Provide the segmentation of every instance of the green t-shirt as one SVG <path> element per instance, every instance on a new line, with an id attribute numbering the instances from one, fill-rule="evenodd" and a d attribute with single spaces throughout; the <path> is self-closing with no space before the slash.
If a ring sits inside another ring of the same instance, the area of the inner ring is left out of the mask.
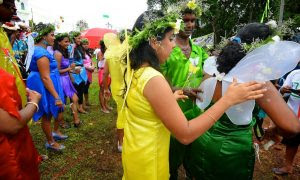
<path id="1" fill-rule="evenodd" d="M 203 77 L 203 67 L 204 61 L 208 58 L 208 54 L 204 50 L 204 49 L 194 44 L 190 41 L 191 46 L 192 48 L 190 58 L 186 58 L 186 57 L 178 46 L 175 47 L 166 62 L 161 66 L 161 70 L 164 75 L 169 82 L 171 86 L 176 87 L 190 87 L 195 88 L 199 87 Z M 184 100 L 186 101 L 179 100 L 178 103 L 185 115 L 188 120 L 192 119 L 196 117 L 200 114 L 200 110 L 192 100 Z M 189 68 L 191 63 L 200 69 L 194 74 L 190 75 L 188 83 L 186 81 L 189 75 Z"/>

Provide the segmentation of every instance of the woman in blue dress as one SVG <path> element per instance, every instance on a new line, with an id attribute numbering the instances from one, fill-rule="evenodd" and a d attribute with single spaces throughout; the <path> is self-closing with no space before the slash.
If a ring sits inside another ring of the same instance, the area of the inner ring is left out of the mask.
<path id="1" fill-rule="evenodd" d="M 53 56 L 46 50 L 47 46 L 52 46 L 54 43 L 54 31 L 55 29 L 53 25 L 40 23 L 35 27 L 35 31 L 39 34 L 35 39 L 35 47 L 34 51 L 30 65 L 30 73 L 27 80 L 27 87 L 40 93 L 41 95 L 41 99 L 39 103 L 39 110 L 33 115 L 33 120 L 36 121 L 42 118 L 42 129 L 46 136 L 47 141 L 45 145 L 46 149 L 50 149 L 54 150 L 59 151 L 65 148 L 63 145 L 57 143 L 55 140 L 60 140 L 68 138 L 58 130 L 59 124 L 59 114 L 62 115 L 63 107 L 63 101 L 64 95 L 63 90 L 60 83 L 60 77 L 59 72 L 57 68 L 57 63 Z M 54 130 L 52 133 L 51 124 L 51 120 L 52 116 L 55 118 Z"/>

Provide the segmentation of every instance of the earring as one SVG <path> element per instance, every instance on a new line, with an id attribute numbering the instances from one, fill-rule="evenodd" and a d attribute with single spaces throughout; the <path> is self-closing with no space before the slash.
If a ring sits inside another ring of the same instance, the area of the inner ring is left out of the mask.
<path id="1" fill-rule="evenodd" d="M 50 44 L 44 39 L 42 43 L 47 46 Z"/>

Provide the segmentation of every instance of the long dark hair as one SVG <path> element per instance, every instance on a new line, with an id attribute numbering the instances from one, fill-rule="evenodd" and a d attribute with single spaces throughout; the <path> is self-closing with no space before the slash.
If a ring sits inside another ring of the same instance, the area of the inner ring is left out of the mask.
<path id="1" fill-rule="evenodd" d="M 246 57 L 246 53 L 242 46 L 236 42 L 229 42 L 222 50 L 217 59 L 217 70 L 221 73 L 225 72 L 223 73 L 227 74 L 245 55 Z M 250 44 L 256 40 L 257 39 L 264 40 L 268 38 L 271 34 L 272 33 L 268 25 L 267 25 L 260 23 L 250 23 L 241 28 L 238 32 L 236 36 L 240 38 L 242 43 L 245 43 Z"/>
<path id="2" fill-rule="evenodd" d="M 136 70 L 140 68 L 143 64 L 148 63 L 150 67 L 154 68 L 158 71 L 160 71 L 160 65 L 159 60 L 155 51 L 151 46 L 149 40 L 144 40 L 144 41 L 140 43 L 137 47 L 131 50 L 129 54 L 130 61 L 130 65 L 133 70 Z M 145 26 L 144 16 L 148 13 L 150 12 L 146 11 L 138 17 L 132 30 L 132 35 L 133 35 L 137 32 L 136 30 L 140 31 L 143 30 L 144 24 Z M 170 32 L 173 28 L 169 27 L 164 30 L 166 31 L 156 34 L 156 38 L 159 42 L 165 38 L 166 33 Z M 123 99 L 125 95 L 127 90 L 127 83 L 125 79 L 127 71 L 127 69 L 125 69 L 124 74 L 124 80 L 125 86 L 123 90 Z M 127 101 L 126 103 L 125 101 L 126 105 L 127 107 Z M 159 14 L 161 13 L 156 13 Z"/>
<path id="3" fill-rule="evenodd" d="M 64 49 L 59 45 L 59 41 L 60 42 L 64 40 L 64 38 L 68 38 L 70 40 L 69 36 L 66 32 L 65 34 L 58 34 L 55 39 L 53 48 L 54 52 L 56 50 L 60 52 L 60 54 L 61 52 L 64 58 L 69 58 L 69 56 L 68 49 Z"/>

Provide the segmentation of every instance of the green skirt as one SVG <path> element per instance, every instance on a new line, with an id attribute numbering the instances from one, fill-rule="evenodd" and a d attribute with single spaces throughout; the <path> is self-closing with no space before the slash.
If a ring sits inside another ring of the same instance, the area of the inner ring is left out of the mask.
<path id="1" fill-rule="evenodd" d="M 218 122 L 208 131 L 200 137 L 194 141 L 191 145 L 188 159 L 190 169 L 193 176 L 197 179 L 205 180 L 224 179 L 252 179 L 253 175 L 255 160 L 255 155 L 253 145 L 252 134 L 253 120 L 251 124 L 243 126 L 239 126 L 232 123 L 225 114 L 224 114 Z"/>

